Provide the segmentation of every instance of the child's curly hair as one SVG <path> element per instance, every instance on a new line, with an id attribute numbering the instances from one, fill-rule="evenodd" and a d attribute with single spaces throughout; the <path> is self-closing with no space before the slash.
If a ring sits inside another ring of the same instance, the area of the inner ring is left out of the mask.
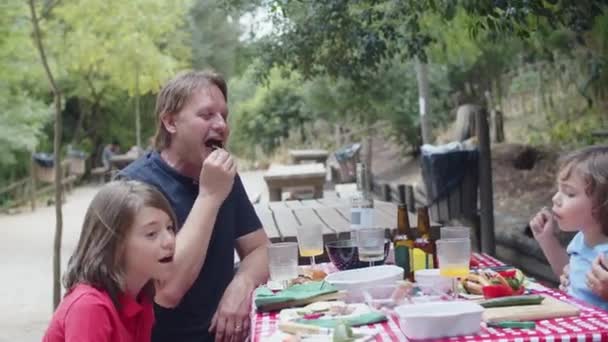
<path id="1" fill-rule="evenodd" d="M 581 176 L 586 184 L 585 192 L 589 198 L 591 198 L 593 207 L 592 212 L 593 217 L 600 223 L 604 234 L 608 236 L 608 145 L 596 145 L 583 148 L 572 152 L 560 158 L 559 177 L 563 181 L 569 178 L 574 172 Z"/>

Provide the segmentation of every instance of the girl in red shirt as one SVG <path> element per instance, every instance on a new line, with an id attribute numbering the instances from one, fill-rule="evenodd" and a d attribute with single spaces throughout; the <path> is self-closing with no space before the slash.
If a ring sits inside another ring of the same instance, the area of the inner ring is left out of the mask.
<path id="1" fill-rule="evenodd" d="M 171 275 L 175 245 L 175 216 L 167 200 L 159 191 L 143 183 L 135 181 L 116 181 L 106 185 L 96 194 L 87 211 L 79 240 L 75 250 L 69 261 L 63 282 L 67 293 L 55 312 L 43 339 L 44 342 L 75 341 L 149 342 L 154 318 L 152 302 L 154 294 L 154 281 L 162 281 Z"/>

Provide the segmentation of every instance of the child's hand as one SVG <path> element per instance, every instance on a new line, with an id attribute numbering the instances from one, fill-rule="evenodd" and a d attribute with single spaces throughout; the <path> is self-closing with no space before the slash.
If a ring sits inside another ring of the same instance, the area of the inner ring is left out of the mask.
<path id="1" fill-rule="evenodd" d="M 559 289 L 562 291 L 567 292 L 568 288 L 570 284 L 569 277 L 569 264 L 567 264 L 564 267 L 562 275 L 560 277 L 560 282 Z"/>
<path id="2" fill-rule="evenodd" d="M 232 188 L 236 171 L 236 164 L 230 154 L 225 149 L 216 149 L 204 160 L 199 177 L 199 195 L 205 196 L 217 201 L 219 203 L 223 202 L 230 192 Z"/>
<path id="3" fill-rule="evenodd" d="M 554 219 L 552 214 L 549 209 L 545 207 L 534 216 L 531 220 L 529 224 L 535 239 L 537 240 L 541 240 L 547 237 L 553 236 L 553 231 L 552 227 L 554 223 Z"/>
<path id="4" fill-rule="evenodd" d="M 608 300 L 608 270 L 604 265 L 608 264 L 606 259 L 603 255 L 599 255 L 594 261 L 592 265 L 591 271 L 587 274 L 587 278 L 586 283 L 588 287 L 591 291 L 605 300 Z"/>

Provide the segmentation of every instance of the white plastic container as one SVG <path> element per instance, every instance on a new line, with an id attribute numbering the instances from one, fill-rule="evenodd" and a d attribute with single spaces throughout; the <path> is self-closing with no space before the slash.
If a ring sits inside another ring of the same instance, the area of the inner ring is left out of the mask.
<path id="1" fill-rule="evenodd" d="M 398 281 L 403 279 L 404 275 L 404 270 L 400 267 L 392 265 L 377 266 L 337 272 L 329 274 L 324 280 L 333 285 L 339 290 L 345 290 L 349 293 L 345 299 L 348 302 L 363 302 L 364 298 L 361 290 L 364 288 L 383 285 L 393 285 Z M 389 286 L 385 295 L 390 296 L 391 290 Z"/>
<path id="2" fill-rule="evenodd" d="M 401 329 L 409 339 L 429 339 L 474 334 L 480 331 L 482 315 L 484 309 L 478 304 L 466 301 L 451 301 L 449 302 L 435 302 L 415 304 L 407 304 L 396 307 L 395 310 L 399 317 L 399 324 Z"/>

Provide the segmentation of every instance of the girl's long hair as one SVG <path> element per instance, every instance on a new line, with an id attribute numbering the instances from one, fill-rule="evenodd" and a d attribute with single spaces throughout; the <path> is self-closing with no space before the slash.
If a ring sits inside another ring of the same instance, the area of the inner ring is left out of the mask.
<path id="1" fill-rule="evenodd" d="M 138 211 L 144 207 L 152 207 L 163 211 L 172 219 L 174 230 L 177 222 L 171 206 L 161 192 L 142 182 L 126 180 L 120 180 L 108 183 L 95 195 L 86 213 L 79 240 L 75 250 L 70 258 L 63 280 L 65 287 L 69 293 L 76 284 L 83 283 L 107 292 L 116 307 L 120 309 L 119 298 L 120 294 L 124 292 L 124 241 Z M 143 289 L 152 299 L 153 295 L 153 285 L 150 281 Z"/>

